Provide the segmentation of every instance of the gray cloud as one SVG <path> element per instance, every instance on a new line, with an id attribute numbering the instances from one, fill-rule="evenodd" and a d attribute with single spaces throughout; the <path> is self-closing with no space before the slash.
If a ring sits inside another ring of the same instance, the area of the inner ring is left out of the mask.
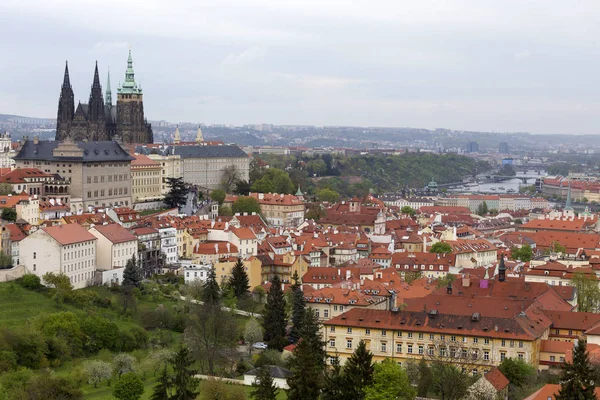
<path id="1" fill-rule="evenodd" d="M 136 73 L 145 90 L 145 107 L 148 118 L 234 124 L 263 122 L 297 124 L 439 127 L 502 131 L 528 131 L 542 133 L 596 133 L 600 114 L 598 75 L 600 56 L 597 40 L 600 35 L 600 4 L 596 1 L 562 2 L 554 0 L 452 1 L 234 0 L 225 2 L 180 0 L 91 0 L 85 1 L 61 0 L 5 0 L 0 3 L 0 24 L 5 38 L 0 43 L 0 112 L 39 116 L 55 116 L 64 62 L 68 58 L 76 99 L 87 102 L 95 59 L 104 75 L 110 66 L 113 89 L 124 76 L 128 47 L 132 46 Z"/>

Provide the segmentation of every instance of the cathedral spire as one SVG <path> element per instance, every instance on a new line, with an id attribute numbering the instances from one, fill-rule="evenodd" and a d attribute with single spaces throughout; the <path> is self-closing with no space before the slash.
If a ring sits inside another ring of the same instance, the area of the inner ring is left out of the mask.
<path id="1" fill-rule="evenodd" d="M 100 85 L 100 81 L 97 62 L 96 61 L 93 83 L 91 89 L 88 108 L 89 112 L 89 118 L 93 121 L 104 121 L 104 103 L 101 84 Z"/>
<path id="2" fill-rule="evenodd" d="M 106 90 L 106 95 L 105 100 L 106 106 L 111 107 L 112 105 L 112 95 L 110 83 L 110 69 L 108 69 L 107 79 Z"/>
<path id="3" fill-rule="evenodd" d="M 66 61 L 65 66 L 64 78 L 62 88 L 71 88 L 70 80 L 69 76 L 68 65 L 68 61 Z"/>
<path id="4" fill-rule="evenodd" d="M 98 69 L 98 64 L 96 60 L 95 67 L 94 78 L 93 82 L 92 89 L 101 87 L 100 82 L 99 74 Z"/>

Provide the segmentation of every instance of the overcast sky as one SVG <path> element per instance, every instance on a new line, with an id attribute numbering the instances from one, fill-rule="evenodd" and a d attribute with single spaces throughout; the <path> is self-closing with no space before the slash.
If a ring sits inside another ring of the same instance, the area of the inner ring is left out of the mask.
<path id="1" fill-rule="evenodd" d="M 232 124 L 260 123 L 334 125 L 399 126 L 494 131 L 528 131 L 534 133 L 600 133 L 600 22 L 600 1 L 518 0 L 425 1 L 279 0 L 126 0 L 0 0 L 0 113 L 55 118 L 65 60 L 69 61 L 71 80 L 77 101 L 87 102 L 93 76 L 94 60 L 98 60 L 103 86 L 110 66 L 113 91 L 124 78 L 128 48 L 132 48 L 136 78 L 143 86 L 147 119 Z"/>

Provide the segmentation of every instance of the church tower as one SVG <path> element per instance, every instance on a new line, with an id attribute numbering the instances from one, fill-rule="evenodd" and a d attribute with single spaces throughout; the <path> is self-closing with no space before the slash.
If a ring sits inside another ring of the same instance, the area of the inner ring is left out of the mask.
<path id="1" fill-rule="evenodd" d="M 96 63 L 93 82 L 91 89 L 88 107 L 88 118 L 89 122 L 88 129 L 88 139 L 95 141 L 99 141 L 108 140 L 105 127 L 106 120 L 104 110 L 104 103 L 97 62 Z"/>
<path id="2" fill-rule="evenodd" d="M 135 77 L 132 58 L 130 49 L 127 64 L 127 68 L 124 83 L 117 88 L 117 133 L 125 143 L 153 143 L 153 137 L 151 127 L 146 121 L 144 117 L 143 102 L 143 94 L 141 86 L 135 82 Z"/>
<path id="3" fill-rule="evenodd" d="M 62 140 L 69 136 L 70 127 L 75 112 L 74 99 L 74 94 L 70 83 L 68 67 L 68 62 L 66 62 L 63 82 L 59 99 L 56 134 L 56 140 Z"/>

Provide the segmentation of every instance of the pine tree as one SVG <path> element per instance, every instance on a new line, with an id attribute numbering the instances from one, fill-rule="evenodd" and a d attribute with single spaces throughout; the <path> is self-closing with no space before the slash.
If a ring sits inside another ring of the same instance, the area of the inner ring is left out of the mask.
<path id="1" fill-rule="evenodd" d="M 140 287 L 142 279 L 142 275 L 135 255 L 133 255 L 132 258 L 127 261 L 126 266 L 123 272 L 123 278 L 122 285 L 126 287 Z"/>
<path id="2" fill-rule="evenodd" d="M 584 400 L 591 400 L 596 399 L 594 391 L 594 369 L 591 367 L 586 350 L 586 342 L 583 340 L 579 340 L 573 352 L 573 362 L 563 364 L 563 369 L 560 381 L 561 385 L 558 395 L 555 396 L 557 400 L 569 400 L 573 399 Z"/>
<path id="3" fill-rule="evenodd" d="M 303 320 L 301 335 L 302 339 L 297 344 L 289 363 L 293 375 L 288 378 L 287 382 L 290 388 L 288 392 L 288 400 L 317 400 L 324 383 L 325 357 L 326 357 L 325 346 L 325 342 L 321 340 L 320 325 L 318 318 L 312 309 L 308 309 Z"/>
<path id="4" fill-rule="evenodd" d="M 229 280 L 229 285 L 233 290 L 236 298 L 240 299 L 247 295 L 249 288 L 250 288 L 248 274 L 246 273 L 244 265 L 241 258 L 238 258 L 235 265 L 232 269 L 232 274 Z"/>
<path id="5" fill-rule="evenodd" d="M 259 372 L 257 376 L 256 382 L 252 385 L 254 389 L 251 394 L 251 398 L 255 400 L 276 400 L 277 396 L 278 390 L 277 386 L 275 386 L 273 379 L 270 373 L 270 369 L 268 365 L 264 365 L 259 368 Z"/>
<path id="6" fill-rule="evenodd" d="M 192 367 L 194 362 L 187 347 L 181 346 L 174 356 L 172 362 L 174 373 L 172 380 L 172 385 L 175 391 L 174 395 L 171 396 L 169 400 L 194 400 L 198 394 L 196 390 L 199 382 L 194 376 L 196 372 Z"/>
<path id="7" fill-rule="evenodd" d="M 292 296 L 292 328 L 290 332 L 290 341 L 295 344 L 300 338 L 300 334 L 302 327 L 302 323 L 305 313 L 306 308 L 305 307 L 304 295 L 300 285 L 298 275 L 296 270 L 292 278 L 295 283 L 291 286 Z"/>
<path id="8" fill-rule="evenodd" d="M 179 208 L 187 203 L 187 196 L 188 190 L 186 187 L 182 177 L 176 178 L 167 178 L 166 180 L 169 187 L 169 192 L 165 196 L 163 201 L 168 207 L 173 208 Z"/>
<path id="9" fill-rule="evenodd" d="M 213 266 L 208 275 L 207 280 L 203 283 L 202 299 L 206 305 L 216 305 L 220 302 L 221 295 L 219 286 L 217 282 L 216 272 Z"/>
<path id="10" fill-rule="evenodd" d="M 346 383 L 345 389 L 347 398 L 358 399 L 364 399 L 365 394 L 364 392 L 365 388 L 373 382 L 374 366 L 372 361 L 373 355 L 370 351 L 367 350 L 365 342 L 361 340 L 352 355 L 347 361 L 344 367 L 344 372 Z"/>
<path id="11" fill-rule="evenodd" d="M 287 323 L 286 321 L 285 304 L 284 295 L 282 289 L 280 279 L 276 274 L 271 281 L 271 286 L 268 293 L 263 322 L 263 326 L 265 333 L 264 338 L 269 348 L 281 351 L 286 344 L 285 336 Z"/>
<path id="12" fill-rule="evenodd" d="M 168 373 L 166 364 L 157 382 L 156 386 L 154 386 L 152 395 L 151 396 L 151 400 L 170 400 L 169 391 L 171 383 L 171 379 Z"/>
<path id="13" fill-rule="evenodd" d="M 346 382 L 343 373 L 342 367 L 340 366 L 339 357 L 335 356 L 332 360 L 331 366 L 329 370 L 325 372 L 324 381 L 324 386 L 321 395 L 321 400 L 346 400 L 345 388 Z"/>

